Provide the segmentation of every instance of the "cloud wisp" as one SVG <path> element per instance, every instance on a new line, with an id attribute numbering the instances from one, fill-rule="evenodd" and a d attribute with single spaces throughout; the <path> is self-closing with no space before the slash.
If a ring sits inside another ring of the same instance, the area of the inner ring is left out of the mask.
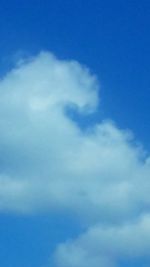
<path id="1" fill-rule="evenodd" d="M 75 107 L 80 112 L 86 115 L 97 110 L 99 103 L 99 85 L 96 77 L 90 73 L 88 69 L 73 61 L 64 61 L 57 59 L 52 53 L 41 53 L 36 57 L 21 63 L 4 77 L 0 82 L 0 204 L 0 211 L 14 212 L 26 214 L 45 211 L 66 212 L 78 217 L 84 231 L 76 239 L 59 244 L 54 254 L 55 266 L 60 267 L 86 267 L 90 266 L 97 267 L 118 267 L 121 260 L 129 258 L 148 257 L 148 248 L 150 244 L 150 216 L 149 212 L 150 198 L 149 194 L 150 184 L 150 159 L 139 146 L 135 145 L 129 132 L 119 129 L 112 121 L 106 120 L 89 127 L 88 131 L 83 131 L 78 125 L 65 111 L 68 106 Z"/>

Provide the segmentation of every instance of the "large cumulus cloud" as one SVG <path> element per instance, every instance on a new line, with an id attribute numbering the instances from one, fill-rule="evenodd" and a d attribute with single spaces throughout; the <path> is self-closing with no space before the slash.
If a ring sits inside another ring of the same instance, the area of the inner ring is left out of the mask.
<path id="1" fill-rule="evenodd" d="M 55 253 L 55 264 L 60 267 L 119 266 L 120 259 L 131 257 L 131 246 L 133 258 L 148 256 L 147 249 L 150 245 L 149 228 L 149 211 L 150 199 L 149 195 L 150 183 L 150 160 L 140 146 L 136 145 L 130 132 L 119 129 L 112 121 L 106 120 L 89 127 L 83 131 L 79 126 L 80 120 L 75 122 L 68 113 L 68 107 L 72 108 L 85 115 L 97 110 L 99 103 L 99 89 L 96 77 L 90 73 L 88 69 L 73 61 L 60 61 L 53 55 L 49 53 L 42 53 L 36 57 L 24 61 L 6 75 L 0 82 L 0 204 L 0 211 L 5 211 L 25 213 L 29 214 L 34 212 L 53 211 L 66 211 L 78 217 L 84 232 L 75 240 L 59 245 Z M 139 241 L 145 239 L 143 243 Z"/>

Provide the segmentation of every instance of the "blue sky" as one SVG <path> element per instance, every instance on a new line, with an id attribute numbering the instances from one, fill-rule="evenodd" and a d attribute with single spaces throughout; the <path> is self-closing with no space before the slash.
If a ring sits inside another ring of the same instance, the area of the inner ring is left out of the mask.
<path id="1" fill-rule="evenodd" d="M 33 1 L 2 0 L 0 7 L 0 73 L 1 77 L 0 86 L 0 208 L 0 265 L 4 267 L 49 267 L 99 267 L 129 267 L 135 265 L 141 267 L 148 267 L 150 263 L 148 249 L 150 244 L 149 185 L 150 168 L 149 121 L 150 81 L 149 69 L 150 55 L 150 37 L 149 33 L 150 23 L 150 2 L 145 0 L 141 1 L 99 1 L 93 0 L 81 1 L 77 0 Z M 130 137 L 132 131 L 134 137 Z"/>
<path id="2" fill-rule="evenodd" d="M 108 117 L 112 114 L 113 118 L 123 127 L 131 128 L 135 131 L 138 138 L 143 140 L 148 145 L 149 141 L 148 130 L 148 125 L 149 91 L 150 78 L 149 77 L 149 49 L 150 45 L 149 28 L 149 12 L 150 6 L 149 1 L 100 1 L 96 0 L 90 1 L 57 1 L 18 1 L 1 1 L 1 14 L 0 18 L 1 32 L 1 41 L 0 45 L 1 57 L 1 71 L 11 62 L 10 57 L 16 53 L 25 53 L 33 54 L 43 50 L 49 50 L 53 52 L 60 58 L 75 59 L 87 65 L 93 72 L 97 74 L 100 80 L 102 88 L 101 92 L 103 101 L 103 110 Z M 143 123 L 139 123 L 139 116 L 142 122 Z"/>

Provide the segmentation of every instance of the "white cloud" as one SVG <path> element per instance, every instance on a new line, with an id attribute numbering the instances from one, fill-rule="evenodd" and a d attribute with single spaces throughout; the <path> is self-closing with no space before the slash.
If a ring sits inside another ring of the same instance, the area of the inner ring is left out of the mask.
<path id="1" fill-rule="evenodd" d="M 85 114 L 96 111 L 99 100 L 97 79 L 84 67 L 73 61 L 61 61 L 49 53 L 42 53 L 36 58 L 23 62 L 5 76 L 0 82 L 0 202 L 0 210 L 25 213 L 55 210 L 59 213 L 59 209 L 69 212 L 78 217 L 81 224 L 86 228 L 87 232 L 75 240 L 61 246 L 56 253 L 58 266 L 82 267 L 95 266 L 111 267 L 116 261 L 110 261 L 108 256 L 113 246 L 109 239 L 116 239 L 115 254 L 116 259 L 125 253 L 129 244 L 136 247 L 137 240 L 129 238 L 131 230 L 139 229 L 142 238 L 147 230 L 140 230 L 147 226 L 141 222 L 136 224 L 132 223 L 149 212 L 150 198 L 149 194 L 150 186 L 150 161 L 141 148 L 134 144 L 130 132 L 119 129 L 115 124 L 108 120 L 90 127 L 87 131 L 82 131 L 78 125 L 67 115 L 66 106 L 72 106 Z M 141 257 L 144 246 L 142 242 L 138 252 Z M 96 245 L 100 248 L 97 252 L 93 249 Z M 133 256 L 137 254 L 136 248 L 133 252 Z M 122 245 L 119 248 L 119 238 Z M 64 260 L 59 263 L 59 258 Z M 126 237 L 123 235 L 126 230 Z M 126 252 L 127 257 L 131 256 Z"/>
<path id="2" fill-rule="evenodd" d="M 70 267 L 91 266 L 95 267 L 100 266 L 106 267 L 114 266 L 118 267 L 120 262 L 127 259 L 129 260 L 133 259 L 137 260 L 141 258 L 149 258 L 150 236 L 150 215 L 145 215 L 137 221 L 121 225 L 105 227 L 100 225 L 93 226 L 85 233 L 75 240 L 66 242 L 65 244 L 59 245 L 55 255 L 56 259 L 56 266 L 66 267 Z"/>

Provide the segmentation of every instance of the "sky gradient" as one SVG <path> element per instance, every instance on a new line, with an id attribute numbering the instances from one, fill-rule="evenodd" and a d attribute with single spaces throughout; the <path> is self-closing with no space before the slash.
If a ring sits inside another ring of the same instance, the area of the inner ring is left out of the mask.
<path id="1" fill-rule="evenodd" d="M 0 7 L 0 77 L 0 231 L 0 266 L 5 267 L 130 267 L 148 267 L 150 263 L 149 249 L 150 245 L 150 199 L 149 195 L 150 187 L 150 153 L 149 136 L 150 129 L 149 118 L 150 86 L 149 64 L 150 60 L 150 1 L 89 1 L 68 0 L 42 1 L 37 0 L 23 1 L 1 1 Z"/>

